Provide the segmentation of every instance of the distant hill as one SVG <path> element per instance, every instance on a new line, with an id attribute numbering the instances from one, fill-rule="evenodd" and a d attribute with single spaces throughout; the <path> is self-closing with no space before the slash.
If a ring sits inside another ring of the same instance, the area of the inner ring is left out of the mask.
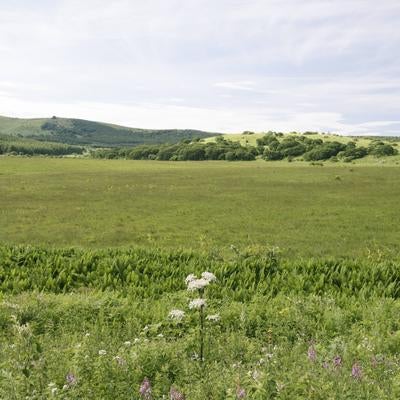
<path id="1" fill-rule="evenodd" d="M 50 118 L 30 119 L 12 118 L 0 116 L 0 135 L 6 135 L 23 138 L 33 139 L 38 141 L 55 142 L 73 145 L 82 145 L 100 147 L 132 146 L 143 144 L 176 143 L 184 139 L 206 138 L 218 135 L 218 133 L 211 133 L 197 130 L 185 129 L 171 129 L 165 130 L 143 129 L 125 127 L 111 124 L 78 119 L 61 118 L 55 117 Z"/>

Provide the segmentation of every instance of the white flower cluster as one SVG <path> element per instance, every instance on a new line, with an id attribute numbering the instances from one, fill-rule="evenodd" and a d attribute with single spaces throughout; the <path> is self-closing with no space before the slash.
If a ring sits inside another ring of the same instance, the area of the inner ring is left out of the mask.
<path id="1" fill-rule="evenodd" d="M 218 322 L 220 319 L 220 315 L 218 314 L 211 314 L 213 315 L 208 315 L 206 316 L 206 320 L 214 322 Z"/>
<path id="2" fill-rule="evenodd" d="M 174 309 L 170 311 L 169 316 L 172 319 L 178 321 L 182 321 L 185 316 L 185 312 L 181 310 L 178 309 Z"/>
<path id="3" fill-rule="evenodd" d="M 188 291 L 202 290 L 212 282 L 216 281 L 216 276 L 212 273 L 207 271 L 202 273 L 201 278 L 198 278 L 193 274 L 188 275 L 185 281 L 186 282 Z"/>
<path id="4" fill-rule="evenodd" d="M 209 282 L 213 282 L 216 281 L 216 277 L 213 273 L 206 271 L 204 272 L 203 272 L 201 276 L 203 276 L 201 277 Z"/>
<path id="5" fill-rule="evenodd" d="M 203 289 L 209 284 L 209 281 L 201 278 L 199 279 L 195 279 L 189 282 L 187 286 L 188 291 L 202 290 Z"/>
<path id="6" fill-rule="evenodd" d="M 201 298 L 198 298 L 191 301 L 190 300 L 189 307 L 191 309 L 199 309 L 206 306 L 206 300 Z"/>

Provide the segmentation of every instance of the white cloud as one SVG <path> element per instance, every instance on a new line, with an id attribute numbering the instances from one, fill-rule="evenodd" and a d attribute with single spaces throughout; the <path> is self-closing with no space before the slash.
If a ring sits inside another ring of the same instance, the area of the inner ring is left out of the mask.
<path id="1" fill-rule="evenodd" d="M 246 129 L 264 130 L 268 129 L 295 130 L 322 128 L 352 133 L 371 129 L 375 132 L 393 132 L 393 124 L 387 124 L 400 114 L 400 31 L 398 27 L 400 4 L 399 0 L 385 0 L 378 3 L 372 0 L 206 0 L 150 0 L 145 2 L 137 0 L 60 0 L 52 2 L 44 0 L 16 2 L 5 0 L 0 5 L 0 93 L 0 114 L 41 116 L 55 114 L 100 119 L 146 127 L 153 123 L 216 130 L 239 131 Z"/>
<path id="2" fill-rule="evenodd" d="M 255 83 L 252 81 L 238 81 L 234 82 L 216 82 L 213 86 L 218 87 L 225 88 L 234 90 L 255 91 L 257 90 L 254 87 Z"/>

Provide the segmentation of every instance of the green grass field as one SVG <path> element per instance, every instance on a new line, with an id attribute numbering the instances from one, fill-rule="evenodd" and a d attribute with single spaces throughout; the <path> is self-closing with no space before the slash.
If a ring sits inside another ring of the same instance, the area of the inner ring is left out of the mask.
<path id="1" fill-rule="evenodd" d="M 398 207 L 400 195 L 400 168 L 395 165 L 378 165 L 326 164 L 322 167 L 301 163 L 273 162 L 165 162 L 110 160 L 27 158 L 2 157 L 0 161 L 0 240 L 5 243 L 45 244 L 55 246 L 84 246 L 97 247 L 135 245 L 153 247 L 206 249 L 259 244 L 279 246 L 287 256 L 364 256 L 369 249 L 386 248 L 397 252 L 400 248 L 400 216 Z"/>
<path id="2" fill-rule="evenodd" d="M 400 167 L 393 162 L 325 163 L 323 167 L 302 162 L 174 162 L 51 158 L 0 157 L 0 399 L 138 400 L 181 399 L 177 394 L 184 393 L 187 400 L 344 399 L 394 400 L 400 397 L 400 274 L 399 261 L 400 239 Z M 184 279 L 191 273 L 198 275 L 209 270 L 217 277 L 204 291 L 188 292 Z M 207 300 L 206 308 L 191 308 L 190 302 L 200 295 Z M 171 318 L 171 310 L 184 311 L 182 320 Z M 280 246 L 281 253 L 271 246 Z"/>

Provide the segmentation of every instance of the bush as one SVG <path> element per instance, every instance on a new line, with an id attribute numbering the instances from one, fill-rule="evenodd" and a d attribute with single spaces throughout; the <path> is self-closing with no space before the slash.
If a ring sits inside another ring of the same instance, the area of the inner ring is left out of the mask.
<path id="1" fill-rule="evenodd" d="M 383 143 L 384 142 L 374 142 L 369 146 L 368 151 L 368 153 L 376 157 L 379 157 L 390 156 L 398 154 L 398 150 L 393 147 L 392 145 Z"/>
<path id="2" fill-rule="evenodd" d="M 268 161 L 272 161 L 281 160 L 285 157 L 284 156 L 281 152 L 277 151 L 271 150 L 267 148 L 264 152 L 263 154 L 263 158 Z"/>
<path id="3" fill-rule="evenodd" d="M 341 151 L 343 151 L 347 146 L 343 144 L 338 142 L 326 142 L 316 147 L 304 154 L 304 159 L 307 161 L 311 161 L 326 160 L 332 157 L 337 155 Z"/>

